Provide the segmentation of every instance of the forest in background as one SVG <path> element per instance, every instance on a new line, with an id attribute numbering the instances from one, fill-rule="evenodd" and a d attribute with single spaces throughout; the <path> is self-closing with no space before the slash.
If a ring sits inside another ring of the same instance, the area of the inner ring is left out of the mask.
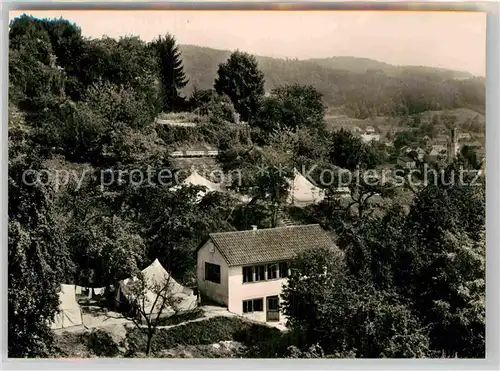
<path id="1" fill-rule="evenodd" d="M 366 144 L 345 130 L 327 132 L 323 118 L 329 105 L 343 105 L 360 117 L 370 114 L 399 116 L 436 109 L 485 105 L 481 79 L 451 80 L 430 75 L 388 76 L 387 72 L 351 73 L 300 62 L 273 61 L 282 75 L 266 74 L 266 63 L 244 52 L 234 52 L 214 65 L 201 54 L 193 59 L 185 49 L 178 48 L 171 34 L 146 44 L 137 37 L 86 39 L 78 27 L 64 20 L 40 20 L 24 15 L 11 22 L 9 36 L 9 222 L 8 263 L 9 357 L 50 356 L 54 351 L 49 322 L 57 310 L 57 292 L 61 282 L 98 287 L 116 284 L 158 258 L 182 283 L 194 285 L 195 248 L 212 232 L 276 226 L 284 206 L 293 167 L 315 164 L 322 168 L 373 169 L 388 163 L 388 150 L 374 143 Z M 285 308 L 292 332 L 255 345 L 253 357 L 311 356 L 311 347 L 321 347 L 319 354 L 340 357 L 484 357 L 485 327 L 484 265 L 485 253 L 484 182 L 477 188 L 450 182 L 459 166 L 472 167 L 466 158 L 460 157 L 452 165 L 439 164 L 446 177 L 420 189 L 396 189 L 388 185 L 352 184 L 353 200 L 346 205 L 334 198 L 301 210 L 289 210 L 297 221 L 320 223 L 330 233 L 346 257 L 341 258 L 313 250 L 296 259 L 285 295 Z M 180 140 L 187 140 L 194 133 L 157 125 L 154 120 L 161 112 L 190 111 L 198 118 L 194 134 L 201 140 L 212 143 L 222 152 L 217 161 L 223 171 L 242 170 L 243 186 L 230 188 L 250 196 L 251 202 L 243 205 L 232 193 L 209 193 L 198 202 L 199 187 L 185 186 L 176 191 L 159 184 L 136 184 L 131 171 L 137 169 L 157 175 L 160 170 L 179 167 L 169 155 Z M 88 174 L 81 184 L 74 178 L 62 186 L 49 177 L 57 168 Z M 124 172 L 130 177 L 102 189 L 102 172 L 109 176 Z M 201 77 L 190 71 L 189 64 L 206 63 L 214 73 L 198 72 L 211 81 L 201 84 Z M 261 174 L 254 165 L 287 166 L 288 172 Z M 187 97 L 180 93 L 190 82 L 200 84 Z M 43 182 L 36 182 L 34 171 L 24 177 L 26 169 L 40 172 Z M 266 97 L 266 84 L 275 89 Z M 368 202 L 377 193 L 380 203 Z M 249 125 L 238 125 L 239 118 Z"/>
<path id="2" fill-rule="evenodd" d="M 395 66 L 374 60 L 351 57 L 339 57 L 303 60 L 281 59 L 257 56 L 257 61 L 266 78 L 265 90 L 269 91 L 280 85 L 296 83 L 314 86 L 323 96 L 324 101 L 328 108 L 342 107 L 345 114 L 351 117 L 362 118 L 377 116 L 396 116 L 416 114 L 430 110 L 442 110 L 463 107 L 470 108 L 484 114 L 485 88 L 485 79 L 481 77 L 474 77 L 466 72 L 448 70 L 439 68 L 412 66 Z M 219 64 L 228 58 L 231 52 L 190 45 L 179 45 L 184 59 L 185 71 L 191 80 L 183 91 L 188 96 L 194 87 L 201 89 L 211 88 Z"/>

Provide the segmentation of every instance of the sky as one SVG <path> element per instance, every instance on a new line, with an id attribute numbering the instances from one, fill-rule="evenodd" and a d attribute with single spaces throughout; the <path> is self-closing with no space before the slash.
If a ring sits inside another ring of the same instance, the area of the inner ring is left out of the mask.
<path id="1" fill-rule="evenodd" d="M 130 35 L 138 36 L 145 41 L 149 41 L 161 34 L 172 33 L 180 44 L 189 44 L 227 50 L 239 49 L 256 55 L 304 59 L 338 56 L 349 56 L 369 58 L 397 65 L 418 65 L 440 67 L 465 71 L 481 76 L 485 76 L 486 44 L 486 13 L 458 12 L 431 12 L 291 11 L 80 11 L 36 11 L 25 12 L 39 18 L 64 17 L 81 27 L 83 36 L 100 37 L 104 35 L 115 37 Z M 20 11 L 11 11 L 10 19 L 22 15 Z"/>

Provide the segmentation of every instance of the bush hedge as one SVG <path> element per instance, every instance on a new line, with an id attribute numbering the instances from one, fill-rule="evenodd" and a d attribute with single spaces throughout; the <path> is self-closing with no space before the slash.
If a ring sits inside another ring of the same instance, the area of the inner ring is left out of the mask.
<path id="1" fill-rule="evenodd" d="M 280 330 L 263 325 L 254 324 L 239 318 L 229 317 L 215 317 L 203 321 L 193 322 L 167 329 L 158 329 L 153 339 L 151 348 L 152 352 L 168 349 L 180 345 L 206 345 L 228 340 L 239 341 L 245 345 L 252 346 L 259 342 L 266 341 L 272 338 L 280 335 Z M 135 327 L 127 335 L 127 342 L 129 346 L 129 355 L 139 352 L 145 352 L 147 338 L 145 333 Z"/>
<path id="2" fill-rule="evenodd" d="M 90 351 L 99 357 L 113 357 L 119 354 L 119 350 L 117 345 L 114 341 L 109 333 L 103 330 L 97 329 L 88 334 L 87 342 L 87 346 Z"/>

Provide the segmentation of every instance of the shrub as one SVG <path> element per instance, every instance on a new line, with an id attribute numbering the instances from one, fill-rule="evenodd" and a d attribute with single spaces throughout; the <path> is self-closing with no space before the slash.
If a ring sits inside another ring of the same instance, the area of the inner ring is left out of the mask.
<path id="1" fill-rule="evenodd" d="M 166 326 L 179 324 L 183 322 L 190 321 L 203 317 L 204 314 L 202 309 L 198 308 L 195 309 L 190 311 L 172 315 L 172 316 L 161 318 L 158 321 L 158 325 L 161 326 Z"/>
<path id="2" fill-rule="evenodd" d="M 242 343 L 248 346 L 253 346 L 258 343 L 267 342 L 280 336 L 281 336 L 281 331 L 275 328 L 270 327 L 262 325 L 254 324 L 250 324 L 250 325 L 242 329 L 234 334 L 234 340 Z"/>
<path id="3" fill-rule="evenodd" d="M 153 339 L 151 348 L 153 353 L 181 345 L 187 346 L 192 345 L 207 345 L 223 341 L 239 341 L 245 344 L 250 344 L 267 339 L 273 334 L 279 333 L 279 330 L 262 325 L 252 324 L 241 319 L 230 317 L 216 317 L 207 320 L 189 323 L 166 329 L 158 329 Z M 146 335 L 136 328 L 127 333 L 127 342 L 129 346 L 128 356 L 144 351 L 146 347 Z"/>
<path id="4" fill-rule="evenodd" d="M 98 329 L 93 331 L 88 335 L 87 344 L 88 349 L 96 355 L 100 357 L 114 357 L 119 353 L 118 346 L 113 340 L 110 334 L 102 330 Z"/>
<path id="5" fill-rule="evenodd" d="M 86 358 L 90 356 L 89 351 L 87 346 L 87 333 L 63 332 L 55 336 L 55 348 L 54 352 L 53 357 L 57 358 L 72 357 Z"/>
<path id="6" fill-rule="evenodd" d="M 254 343 L 247 342 L 246 345 L 250 346 L 250 347 L 247 353 L 247 357 L 252 358 L 299 358 L 298 354 L 302 355 L 301 349 L 305 347 L 304 338 L 299 330 L 293 330 L 283 333 L 278 330 L 271 328 L 268 329 L 276 331 L 269 331 L 266 338 L 257 336 L 258 337 L 253 337 Z"/>

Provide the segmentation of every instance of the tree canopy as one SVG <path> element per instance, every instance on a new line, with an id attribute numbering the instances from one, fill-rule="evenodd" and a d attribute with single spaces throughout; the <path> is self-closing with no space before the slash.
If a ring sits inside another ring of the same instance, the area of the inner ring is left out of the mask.
<path id="1" fill-rule="evenodd" d="M 281 86 L 274 89 L 269 97 L 265 98 L 261 108 L 257 116 L 255 125 L 268 132 L 275 130 L 279 131 L 288 129 L 293 130 L 304 127 L 319 130 L 324 129 L 324 123 L 323 119 L 325 112 L 325 107 L 322 100 L 322 96 L 313 86 L 305 86 L 297 84 Z"/>
<path id="2" fill-rule="evenodd" d="M 218 94 L 225 94 L 230 98 L 243 121 L 247 121 L 257 113 L 260 101 L 264 94 L 264 76 L 261 70 L 259 70 L 257 61 L 254 56 L 244 52 L 237 51 L 232 53 L 227 61 L 219 65 L 216 78 L 214 83 L 214 87 Z"/>
<path id="3" fill-rule="evenodd" d="M 308 346 L 318 342 L 327 354 L 343 354 L 353 352 L 359 357 L 483 357 L 485 353 L 485 309 L 484 274 L 485 264 L 484 215 L 484 184 L 473 185 L 458 183 L 458 176 L 451 167 L 445 170 L 446 180 L 438 180 L 419 191 L 408 213 L 398 206 L 391 207 L 383 216 L 360 215 L 356 223 L 340 223 L 334 218 L 324 219 L 325 226 L 336 233 L 340 253 L 334 254 L 323 251 L 310 251 L 297 257 L 292 269 L 292 275 L 284 292 L 284 308 L 293 329 L 304 333 Z"/>

